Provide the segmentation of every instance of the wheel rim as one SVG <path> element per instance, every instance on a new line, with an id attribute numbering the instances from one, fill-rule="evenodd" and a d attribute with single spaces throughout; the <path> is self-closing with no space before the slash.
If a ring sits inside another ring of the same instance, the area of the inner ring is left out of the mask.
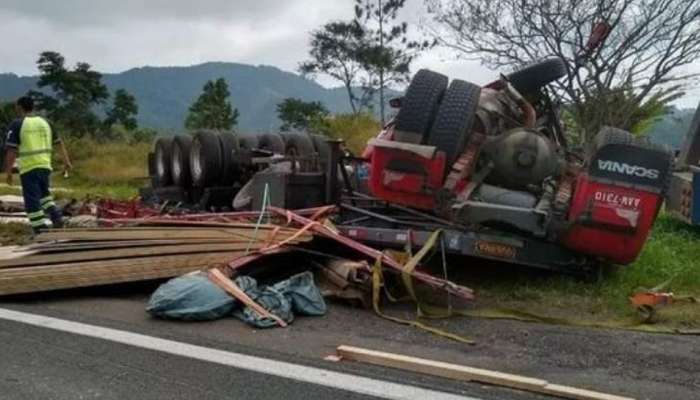
<path id="1" fill-rule="evenodd" d="M 190 157 L 191 157 L 190 161 L 191 171 L 193 181 L 197 183 L 201 183 L 202 175 L 203 170 L 201 164 L 201 145 L 198 140 L 194 140 L 192 144 L 192 149 Z"/>

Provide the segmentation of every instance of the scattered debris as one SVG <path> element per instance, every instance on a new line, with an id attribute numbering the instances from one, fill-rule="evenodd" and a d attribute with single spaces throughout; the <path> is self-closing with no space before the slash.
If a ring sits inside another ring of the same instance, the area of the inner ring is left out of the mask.
<path id="1" fill-rule="evenodd" d="M 453 364 L 391 353 L 382 352 L 348 346 L 338 346 L 336 355 L 342 359 L 349 360 L 398 369 L 451 379 L 478 382 L 560 397 L 578 400 L 634 400 L 630 398 L 566 386 L 552 384 L 545 380 L 538 379 L 517 375 Z"/>
<path id="2" fill-rule="evenodd" d="M 660 292 L 652 290 L 647 291 L 641 291 L 634 294 L 629 298 L 630 302 L 637 312 L 639 316 L 644 323 L 653 323 L 656 316 L 657 311 L 660 307 L 667 306 L 679 302 L 686 302 L 697 303 L 697 299 L 690 296 L 678 297 L 669 292 Z"/>

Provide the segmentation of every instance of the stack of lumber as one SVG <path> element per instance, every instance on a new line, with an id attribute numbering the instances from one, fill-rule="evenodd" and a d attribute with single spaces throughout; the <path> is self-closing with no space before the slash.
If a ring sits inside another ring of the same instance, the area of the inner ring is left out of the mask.
<path id="1" fill-rule="evenodd" d="M 291 245 L 311 240 L 311 235 L 272 225 L 232 224 L 215 226 L 189 226 L 96 228 L 52 230 L 38 236 L 34 245 L 0 251 L 0 295 L 26 293 L 173 277 L 198 270 L 223 266 L 248 252 L 271 247 L 283 242 Z"/>

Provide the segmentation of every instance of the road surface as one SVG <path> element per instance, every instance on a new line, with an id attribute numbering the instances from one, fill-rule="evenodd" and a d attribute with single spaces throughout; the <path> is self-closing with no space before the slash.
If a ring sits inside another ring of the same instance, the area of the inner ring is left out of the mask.
<path id="1" fill-rule="evenodd" d="M 515 322 L 460 319 L 433 322 L 443 328 L 473 337 L 478 343 L 471 347 L 377 318 L 371 312 L 332 304 L 326 317 L 297 319 L 288 329 L 253 330 L 234 318 L 196 324 L 152 319 L 143 311 L 149 295 L 157 285 L 125 285 L 20 297 L 0 301 L 0 390 L 3 399 L 245 399 L 292 399 L 443 398 L 526 400 L 547 397 L 485 385 L 458 382 L 349 362 L 334 363 L 322 360 L 342 344 L 429 358 L 545 379 L 557 383 L 645 399 L 694 399 L 700 391 L 700 338 L 592 329 L 571 328 Z M 395 315 L 410 316 L 412 310 L 392 309 Z"/>

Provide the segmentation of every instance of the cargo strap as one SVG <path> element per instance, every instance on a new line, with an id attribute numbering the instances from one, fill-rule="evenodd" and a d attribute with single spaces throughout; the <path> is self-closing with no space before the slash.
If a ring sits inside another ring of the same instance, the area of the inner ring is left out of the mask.
<path id="1" fill-rule="evenodd" d="M 386 287 L 384 277 L 382 271 L 382 258 L 378 257 L 372 269 L 372 298 L 373 308 L 376 314 L 380 317 L 396 323 L 412 326 L 440 336 L 466 344 L 476 344 L 471 339 L 430 326 L 417 320 L 408 320 L 390 316 L 382 312 L 380 306 L 380 295 L 383 286 L 386 295 L 389 300 L 393 302 L 397 301 L 389 292 Z M 444 310 L 432 307 L 421 302 L 416 295 L 411 278 L 411 274 L 419 263 L 434 246 L 442 231 L 435 231 L 422 248 L 413 256 L 409 258 L 402 271 L 402 280 L 410 298 L 417 304 L 417 314 L 418 318 L 433 318 L 438 317 L 442 318 L 453 315 L 451 312 L 445 313 Z"/>
<path id="2" fill-rule="evenodd" d="M 253 236 L 250 240 L 245 251 L 244 255 L 249 255 L 252 244 L 257 240 L 260 225 L 262 224 L 263 219 L 267 214 L 267 209 L 270 204 L 269 186 L 266 182 L 264 189 L 263 197 L 261 206 L 261 210 L 257 221 L 254 230 Z M 269 222 L 269 215 L 267 218 L 267 222 Z"/>
<path id="3" fill-rule="evenodd" d="M 408 320 L 390 316 L 382 312 L 380 305 L 380 292 L 383 285 L 384 287 L 384 278 L 382 272 L 382 261 L 381 257 L 378 257 L 372 269 L 373 270 L 372 279 L 372 297 L 373 309 L 378 316 L 385 319 L 399 324 L 411 326 L 431 333 L 440 336 L 454 340 L 462 343 L 472 345 L 476 343 L 474 341 L 463 336 L 444 331 L 438 328 L 432 327 L 417 320 Z"/>
<path id="4" fill-rule="evenodd" d="M 529 322 L 578 327 L 616 329 L 652 333 L 686 335 L 700 335 L 700 329 L 685 329 L 657 326 L 658 325 L 639 323 L 638 321 L 618 322 L 583 322 L 562 318 L 554 318 L 514 309 L 502 308 L 487 308 L 465 311 L 463 315 L 476 318 L 493 319 L 505 319 L 525 322 Z"/>

